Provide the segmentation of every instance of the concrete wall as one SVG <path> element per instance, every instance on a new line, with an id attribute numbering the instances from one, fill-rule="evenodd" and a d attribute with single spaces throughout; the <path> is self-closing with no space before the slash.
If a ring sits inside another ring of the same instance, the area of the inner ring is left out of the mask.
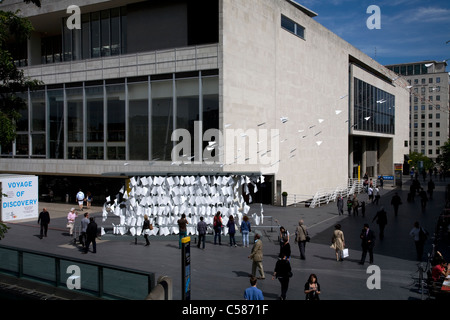
<path id="1" fill-rule="evenodd" d="M 230 128 L 259 129 L 258 124 L 265 122 L 264 128 L 279 129 L 279 166 L 259 166 L 263 172 L 275 174 L 276 180 L 282 180 L 282 192 L 310 195 L 323 188 L 333 188 L 347 183 L 348 173 L 348 133 L 349 97 L 340 98 L 349 93 L 349 54 L 381 73 L 389 75 L 389 71 L 284 0 L 257 0 L 253 1 L 223 0 L 223 19 L 221 27 L 223 36 L 223 124 L 231 124 Z M 394 137 L 394 161 L 403 161 L 403 142 L 408 136 L 407 113 L 399 112 L 395 123 L 398 136 Z M 407 111 L 408 94 L 365 72 L 364 79 L 397 96 L 398 108 Z M 281 13 L 306 28 L 304 40 L 281 28 Z M 229 166 L 233 170 L 242 170 L 246 166 L 237 164 Z M 279 117 L 289 117 L 288 123 L 282 123 Z M 226 153 L 238 151 L 227 149 Z M 336 116 L 336 110 L 343 110 Z M 323 141 L 319 147 L 316 141 Z"/>

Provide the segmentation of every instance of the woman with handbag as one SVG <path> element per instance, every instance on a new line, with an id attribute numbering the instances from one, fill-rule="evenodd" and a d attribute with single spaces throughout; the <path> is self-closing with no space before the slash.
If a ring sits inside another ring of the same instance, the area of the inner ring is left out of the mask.
<path id="1" fill-rule="evenodd" d="M 281 295 L 279 299 L 282 300 L 286 300 L 286 296 L 289 284 L 290 277 L 292 277 L 292 271 L 290 263 L 286 256 L 280 258 L 276 263 L 274 272 L 272 278 L 273 281 L 276 277 L 278 279 L 281 285 Z"/>
<path id="2" fill-rule="evenodd" d="M 332 238 L 332 243 L 331 248 L 335 249 L 336 259 L 336 261 L 343 261 L 343 251 L 345 247 L 345 243 L 344 234 L 342 230 L 341 229 L 341 225 L 336 223 Z"/>

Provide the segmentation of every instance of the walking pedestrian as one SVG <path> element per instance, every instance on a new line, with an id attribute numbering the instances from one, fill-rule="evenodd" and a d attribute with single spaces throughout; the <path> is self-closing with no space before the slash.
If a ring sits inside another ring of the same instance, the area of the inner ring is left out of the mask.
<path id="1" fill-rule="evenodd" d="M 288 236 L 284 236 L 282 240 L 283 243 L 281 247 L 280 248 L 279 258 L 287 257 L 288 261 L 290 258 L 291 254 L 291 250 L 289 241 L 287 237 Z"/>
<path id="2" fill-rule="evenodd" d="M 256 276 L 256 271 L 258 270 L 260 275 L 261 276 L 256 279 L 262 280 L 266 278 L 265 277 L 263 267 L 263 244 L 258 233 L 255 236 L 255 242 L 252 248 L 251 253 L 248 257 L 248 258 L 252 260 L 252 276 Z"/>
<path id="3" fill-rule="evenodd" d="M 145 246 L 149 246 L 150 245 L 149 236 L 150 232 L 152 228 L 152 226 L 150 223 L 150 219 L 149 221 L 148 215 L 144 215 L 144 220 L 142 229 L 146 243 Z"/>
<path id="4" fill-rule="evenodd" d="M 350 196 L 348 196 L 347 203 L 348 215 L 351 215 L 351 211 L 353 206 L 353 204 L 352 200 Z"/>
<path id="5" fill-rule="evenodd" d="M 378 186 L 377 188 L 376 186 L 373 190 L 374 198 L 374 202 L 377 206 L 378 205 L 380 197 L 380 194 Z"/>
<path id="6" fill-rule="evenodd" d="M 79 208 L 80 211 L 83 211 L 83 205 L 85 198 L 85 196 L 81 189 L 80 188 L 77 194 L 76 193 L 76 198 Z"/>
<path id="7" fill-rule="evenodd" d="M 249 232 L 251 232 L 251 224 L 249 220 L 248 216 L 245 215 L 243 218 L 243 221 L 241 222 L 240 231 L 242 235 L 243 243 L 243 247 L 248 247 L 249 245 Z"/>
<path id="8" fill-rule="evenodd" d="M 236 248 L 235 234 L 236 230 L 235 227 L 235 223 L 233 215 L 230 215 L 227 224 L 228 231 L 229 237 L 229 246 L 233 246 L 233 244 Z"/>
<path id="9" fill-rule="evenodd" d="M 90 221 L 86 231 L 87 237 L 87 241 L 84 254 L 85 253 L 88 253 L 90 244 L 91 242 L 93 246 L 93 253 L 96 253 L 96 241 L 98 229 L 97 225 L 93 217 L 90 217 L 89 221 Z"/>
<path id="10" fill-rule="evenodd" d="M 398 215 L 398 209 L 399 207 L 402 203 L 402 201 L 400 197 L 396 191 L 395 193 L 391 200 L 391 204 L 394 208 L 395 217 L 396 216 Z"/>
<path id="11" fill-rule="evenodd" d="M 88 191 L 86 195 L 85 202 L 86 200 L 87 208 L 89 209 L 91 207 L 93 199 L 92 195 L 90 191 Z"/>
<path id="12" fill-rule="evenodd" d="M 292 276 L 292 271 L 290 263 L 286 256 L 284 256 L 277 260 L 272 278 L 273 281 L 276 277 L 278 279 L 281 285 L 281 294 L 279 299 L 282 300 L 286 300 L 286 295 L 288 290 L 290 277 Z"/>
<path id="13" fill-rule="evenodd" d="M 356 194 L 354 194 L 352 203 L 353 213 L 354 217 L 355 215 L 358 216 L 359 214 L 358 210 L 359 206 L 359 202 L 357 198 Z"/>
<path id="14" fill-rule="evenodd" d="M 199 235 L 197 247 L 200 248 L 201 243 L 202 245 L 202 249 L 205 249 L 205 241 L 207 229 L 207 225 L 206 224 L 203 220 L 205 219 L 201 215 L 200 220 L 197 225 L 197 230 Z"/>
<path id="15" fill-rule="evenodd" d="M 76 214 L 75 208 L 71 208 L 71 209 L 67 216 L 67 228 L 69 228 L 69 235 L 72 236 L 73 234 L 74 225 L 76 217 L 77 217 L 77 212 Z"/>
<path id="16" fill-rule="evenodd" d="M 181 216 L 181 217 L 177 222 L 179 229 L 179 248 L 180 250 L 182 248 L 181 239 L 187 236 L 187 226 L 188 222 L 186 218 L 186 215 L 183 213 Z"/>
<path id="17" fill-rule="evenodd" d="M 261 290 L 257 288 L 257 278 L 252 276 L 251 278 L 250 276 L 250 284 L 251 286 L 244 291 L 244 299 L 247 300 L 264 300 L 264 298 L 263 294 Z"/>
<path id="18" fill-rule="evenodd" d="M 319 296 L 321 292 L 320 289 L 320 285 L 318 282 L 317 276 L 314 274 L 310 274 L 310 275 L 304 287 L 304 292 L 306 295 L 306 300 L 320 300 Z"/>
<path id="19" fill-rule="evenodd" d="M 307 239 L 309 238 L 306 226 L 304 225 L 304 221 L 301 219 L 299 222 L 295 232 L 296 236 L 295 240 L 298 244 L 300 253 L 300 259 L 305 261 L 306 257 L 306 256 L 305 252 Z"/>
<path id="20" fill-rule="evenodd" d="M 221 237 L 222 229 L 223 225 L 220 211 L 218 211 L 214 217 L 213 223 L 214 235 L 214 243 L 216 246 L 217 242 L 217 238 L 220 246 L 221 244 Z"/>
<path id="21" fill-rule="evenodd" d="M 337 203 L 338 213 L 339 215 L 343 215 L 344 214 L 344 210 L 343 208 L 344 204 L 342 195 L 339 195 L 337 199 Z"/>
<path id="22" fill-rule="evenodd" d="M 422 261 L 423 254 L 424 250 L 424 246 L 428 236 L 427 237 L 428 232 L 420 226 L 419 222 L 417 220 L 409 234 L 413 239 L 415 243 L 417 257 L 417 261 Z"/>
<path id="23" fill-rule="evenodd" d="M 373 204 L 373 188 L 371 184 L 368 189 L 368 194 L 369 202 L 372 202 Z"/>
<path id="24" fill-rule="evenodd" d="M 379 230 L 379 234 L 380 240 L 383 240 L 384 236 L 384 231 L 385 227 L 387 224 L 387 214 L 383 206 L 381 209 L 377 212 L 372 221 L 373 223 L 376 219 L 376 222 L 379 226 L 380 232 Z"/>
<path id="25" fill-rule="evenodd" d="M 374 232 L 370 229 L 368 224 L 366 223 L 360 235 L 362 242 L 361 244 L 363 252 L 359 264 L 363 265 L 365 263 L 367 252 L 369 253 L 369 263 L 373 265 L 373 250 L 375 243 L 375 237 L 376 239 Z"/>
<path id="26" fill-rule="evenodd" d="M 287 230 L 282 226 L 280 228 L 279 239 L 280 245 L 280 249 L 285 243 L 284 237 L 285 238 L 287 239 L 287 242 L 289 242 L 289 231 Z"/>
<path id="27" fill-rule="evenodd" d="M 40 239 L 44 238 L 43 237 L 43 236 L 47 237 L 48 226 L 50 222 L 50 217 L 49 213 L 46 208 L 43 208 L 43 209 L 39 214 L 37 223 L 40 224 Z"/>
<path id="28" fill-rule="evenodd" d="M 336 259 L 336 261 L 343 261 L 343 251 L 345 247 L 345 240 L 343 231 L 341 229 L 341 225 L 336 223 L 335 228 L 335 229 L 333 233 L 332 240 L 331 248 L 335 249 Z"/>
<path id="29" fill-rule="evenodd" d="M 80 242 L 83 248 L 86 246 L 87 242 L 87 236 L 86 231 L 88 226 L 90 222 L 89 218 L 89 214 L 87 211 L 84 215 L 83 219 L 81 221 L 81 227 Z"/>

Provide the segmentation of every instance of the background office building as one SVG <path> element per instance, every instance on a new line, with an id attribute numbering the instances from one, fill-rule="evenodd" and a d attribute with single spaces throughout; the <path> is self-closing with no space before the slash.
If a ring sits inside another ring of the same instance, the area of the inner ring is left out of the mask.
<path id="1" fill-rule="evenodd" d="M 31 173 L 40 175 L 41 189 L 52 187 L 56 197 L 75 194 L 78 187 L 103 195 L 108 192 L 115 193 L 126 177 L 147 175 L 202 174 L 218 175 L 243 174 L 263 174 L 265 178 L 254 200 L 265 203 L 276 203 L 282 191 L 300 195 L 312 195 L 318 190 L 347 184 L 348 178 L 358 178 L 358 173 L 393 175 L 394 163 L 401 163 L 408 152 L 408 118 L 409 90 L 405 81 L 315 21 L 316 13 L 291 0 L 153 0 L 77 1 L 81 11 L 81 29 L 69 29 L 66 23 L 71 14 L 66 12 L 72 1 L 44 2 L 41 9 L 16 0 L 0 3 L 0 10 L 19 10 L 32 21 L 35 31 L 26 44 L 14 44 L 16 61 L 28 76 L 44 81 L 44 85 L 37 91 L 24 93 L 28 105 L 18 126 L 16 140 L 10 145 L 1 147 L 0 173 Z M 178 128 L 190 134 L 191 149 L 180 153 L 183 163 L 175 162 L 171 152 L 180 142 L 171 136 Z M 217 144 L 209 155 L 214 161 L 205 162 L 210 139 Z M 210 137 L 211 129 L 218 129 L 223 135 Z"/>
<path id="2" fill-rule="evenodd" d="M 407 80 L 411 87 L 410 110 L 410 151 L 421 153 L 434 160 L 440 155 L 440 149 L 449 138 L 449 75 L 446 70 L 447 65 L 446 61 L 441 62 L 435 61 L 423 61 L 421 62 L 407 63 L 396 65 L 389 65 L 387 68 L 397 73 Z"/>

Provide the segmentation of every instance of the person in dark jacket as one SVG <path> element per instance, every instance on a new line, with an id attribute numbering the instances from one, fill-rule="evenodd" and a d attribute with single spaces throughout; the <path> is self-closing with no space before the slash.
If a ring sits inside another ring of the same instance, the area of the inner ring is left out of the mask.
<path id="1" fill-rule="evenodd" d="M 205 239 L 207 231 L 207 225 L 203 220 L 205 219 L 202 217 L 200 217 L 200 220 L 197 225 L 198 237 L 198 242 L 197 247 L 200 248 L 201 243 L 202 245 L 202 249 L 205 249 Z"/>
<path id="2" fill-rule="evenodd" d="M 227 223 L 229 238 L 230 241 L 229 246 L 233 246 L 233 244 L 236 248 L 235 234 L 236 230 L 234 218 L 231 214 Z"/>
<path id="3" fill-rule="evenodd" d="M 361 244 L 363 252 L 359 264 L 363 265 L 365 263 L 367 252 L 369 252 L 370 264 L 373 264 L 373 250 L 375 243 L 375 237 L 376 239 L 374 232 L 370 229 L 368 224 L 364 224 L 364 227 L 360 235 L 362 242 Z"/>
<path id="4" fill-rule="evenodd" d="M 41 211 L 38 217 L 38 222 L 36 223 L 40 224 L 40 239 L 44 238 L 43 237 L 43 236 L 47 237 L 48 226 L 50 222 L 50 217 L 49 213 L 46 208 L 43 208 L 42 213 Z"/>
<path id="5" fill-rule="evenodd" d="M 291 267 L 290 263 L 286 256 L 285 256 L 281 258 L 276 262 L 276 263 L 272 279 L 273 281 L 276 277 L 278 279 L 281 285 L 281 295 L 279 299 L 282 300 L 286 300 L 286 295 L 288 290 L 290 277 L 292 276 Z"/>
<path id="6" fill-rule="evenodd" d="M 146 243 L 145 246 L 149 246 L 150 245 L 149 236 L 151 229 L 150 225 L 151 227 L 150 221 L 147 215 L 144 215 L 143 229 L 142 227 L 142 229 Z"/>
<path id="7" fill-rule="evenodd" d="M 93 253 L 96 253 L 96 242 L 97 232 L 98 228 L 93 217 L 91 217 L 90 220 L 90 222 L 87 228 L 86 232 L 87 238 L 87 242 L 86 244 L 84 253 L 88 253 L 90 244 L 92 241 L 93 247 Z"/>

